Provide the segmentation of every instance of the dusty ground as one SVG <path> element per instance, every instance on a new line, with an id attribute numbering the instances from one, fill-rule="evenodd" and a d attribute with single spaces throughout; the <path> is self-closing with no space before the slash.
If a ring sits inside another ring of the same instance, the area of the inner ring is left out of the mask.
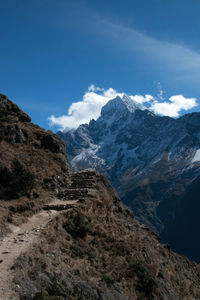
<path id="1" fill-rule="evenodd" d="M 40 232 L 47 224 L 50 221 L 58 215 L 63 210 L 53 210 L 53 207 L 57 208 L 62 206 L 76 206 L 77 201 L 69 201 L 65 204 L 62 200 L 55 200 L 49 203 L 52 209 L 47 211 L 48 205 L 46 205 L 45 210 L 43 210 L 29 218 L 26 223 L 21 225 L 20 227 L 12 225 L 10 225 L 10 229 L 12 233 L 5 237 L 0 239 L 0 276 L 0 299 L 3 300 L 11 299 L 15 299 L 12 291 L 13 289 L 12 283 L 13 277 L 12 267 L 17 257 L 26 252 L 30 248 L 32 244 L 37 243 Z M 13 288 L 17 291 L 17 285 Z M 64 207 L 65 211 L 68 208 Z"/>

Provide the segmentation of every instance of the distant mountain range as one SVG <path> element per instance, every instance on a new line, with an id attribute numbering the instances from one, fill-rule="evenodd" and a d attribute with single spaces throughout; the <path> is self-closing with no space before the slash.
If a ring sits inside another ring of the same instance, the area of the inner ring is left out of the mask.
<path id="1" fill-rule="evenodd" d="M 75 171 L 90 168 L 95 169 L 107 176 L 117 190 L 123 202 L 131 208 L 138 220 L 146 224 L 153 230 L 158 232 L 163 240 L 169 243 L 173 249 L 193 259 L 200 261 L 200 244 L 199 229 L 200 221 L 199 217 L 200 205 L 200 113 L 187 114 L 177 119 L 157 116 L 151 111 L 124 95 L 122 98 L 118 97 L 110 101 L 102 108 L 101 115 L 97 120 L 91 120 L 89 124 L 80 125 L 77 130 L 71 130 L 67 132 L 58 132 L 59 136 L 65 141 L 70 168 Z"/>

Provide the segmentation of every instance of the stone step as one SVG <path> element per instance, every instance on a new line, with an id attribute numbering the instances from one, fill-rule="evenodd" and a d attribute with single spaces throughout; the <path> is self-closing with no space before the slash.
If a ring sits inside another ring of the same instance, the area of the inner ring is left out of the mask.
<path id="1" fill-rule="evenodd" d="M 94 179 L 80 178 L 75 177 L 70 179 L 72 180 L 70 181 L 75 182 L 92 182 L 92 183 L 96 182 Z"/>
<path id="2" fill-rule="evenodd" d="M 89 191 L 87 190 L 89 189 L 66 189 L 68 190 L 64 190 L 61 194 L 72 195 L 79 195 L 77 194 L 83 195 L 87 195 Z"/>
<path id="3" fill-rule="evenodd" d="M 74 204 L 56 204 L 58 205 L 54 204 L 47 204 L 43 206 L 42 209 L 45 210 L 57 210 L 55 211 L 65 210 L 76 207 L 78 207 Z"/>
<path id="4" fill-rule="evenodd" d="M 91 177 L 89 176 L 85 176 L 75 175 L 73 176 L 74 175 L 70 176 L 70 179 L 73 180 L 90 180 L 95 181 L 95 179 L 92 175 Z"/>
<path id="5" fill-rule="evenodd" d="M 89 194 L 85 195 L 62 195 L 60 196 L 59 194 L 59 199 L 61 199 L 65 201 L 77 200 L 88 198 L 92 198 L 96 197 L 92 194 Z"/>
<path id="6" fill-rule="evenodd" d="M 59 194 L 58 197 L 60 199 L 64 198 L 69 199 L 75 198 L 74 199 L 82 197 L 87 197 L 89 193 L 88 192 L 86 189 L 85 191 L 67 192 L 65 191 Z"/>
<path id="7" fill-rule="evenodd" d="M 77 185 L 72 185 L 68 186 L 68 189 L 73 189 L 71 190 L 78 189 L 86 189 L 84 190 L 94 188 L 94 185 L 85 185 L 75 184 Z"/>

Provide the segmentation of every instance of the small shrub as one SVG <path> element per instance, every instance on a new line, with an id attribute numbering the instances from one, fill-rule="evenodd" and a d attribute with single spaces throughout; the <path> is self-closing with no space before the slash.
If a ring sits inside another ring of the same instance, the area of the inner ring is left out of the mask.
<path id="1" fill-rule="evenodd" d="M 9 169 L 1 165 L 0 168 L 0 184 L 3 185 L 7 184 L 9 185 L 12 181 L 12 174 Z"/>
<path id="2" fill-rule="evenodd" d="M 7 199 L 14 196 L 13 187 L 13 175 L 11 171 L 9 169 L 2 165 L 0 165 L 0 198 Z"/>
<path id="3" fill-rule="evenodd" d="M 79 247 L 72 245 L 71 247 L 70 245 L 70 249 L 72 252 L 73 256 L 81 258 L 85 257 L 84 256 L 84 254 L 80 247 Z"/>
<path id="4" fill-rule="evenodd" d="M 51 285 L 47 290 L 49 296 L 59 296 L 63 298 L 64 299 L 66 299 L 66 297 L 65 297 L 68 291 L 67 290 L 66 286 L 62 283 L 59 281 L 55 279 L 54 279 Z"/>
<path id="5" fill-rule="evenodd" d="M 34 186 L 35 182 L 35 179 L 33 174 L 27 169 L 17 160 L 13 160 L 11 170 L 6 167 L 2 165 L 0 165 L 0 197 L 7 199 L 18 197 L 21 195 L 24 195 L 30 192 Z"/>
<path id="6" fill-rule="evenodd" d="M 112 286 L 115 282 L 115 280 L 109 275 L 105 275 L 107 274 L 103 275 L 102 279 L 106 284 L 108 287 Z"/>
<path id="7" fill-rule="evenodd" d="M 138 280 L 137 285 L 137 289 L 140 291 L 145 293 L 146 297 L 148 297 L 148 299 L 151 299 L 153 293 L 157 287 L 157 284 L 155 280 L 144 266 L 139 262 L 131 262 L 129 266 L 128 276 L 131 277 L 135 275 L 137 276 Z"/>
<path id="8" fill-rule="evenodd" d="M 0 122 L 8 122 L 9 120 L 9 113 L 11 116 L 11 112 L 7 110 L 3 109 L 4 110 L 0 109 Z"/>
<path id="9" fill-rule="evenodd" d="M 19 193 L 23 195 L 29 192 L 33 189 L 35 182 L 35 178 L 33 174 L 27 169 L 17 160 L 16 159 L 12 161 L 13 179 L 13 187 L 18 195 L 18 193 Z"/>
<path id="10" fill-rule="evenodd" d="M 43 291 L 39 293 L 38 293 L 34 296 L 33 300 L 63 300 L 65 299 L 61 296 L 49 296 L 47 291 Z"/>
<path id="11" fill-rule="evenodd" d="M 4 138 L 5 134 L 4 128 L 2 126 L 0 129 L 0 140 L 1 142 Z"/>
<path id="12" fill-rule="evenodd" d="M 71 234 L 72 237 L 77 238 L 83 238 L 88 234 L 92 232 L 92 228 L 90 219 L 86 216 L 81 213 L 82 212 L 77 211 L 76 212 L 72 212 L 72 213 L 68 218 L 67 216 L 67 221 L 65 222 L 63 226 L 66 231 Z"/>
<path id="13" fill-rule="evenodd" d="M 64 300 L 62 299 L 69 300 L 97 300 L 96 296 L 93 293 L 90 288 L 89 288 L 83 284 L 79 283 L 69 288 L 62 282 L 56 279 L 54 279 L 51 285 L 47 288 L 43 297 L 45 298 L 34 298 L 34 300 Z"/>

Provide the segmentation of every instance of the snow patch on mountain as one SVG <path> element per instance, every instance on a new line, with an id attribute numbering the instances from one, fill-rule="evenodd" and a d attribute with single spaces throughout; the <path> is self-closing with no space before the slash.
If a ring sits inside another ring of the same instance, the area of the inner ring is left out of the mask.
<path id="1" fill-rule="evenodd" d="M 76 131 L 69 131 L 65 136 L 66 145 L 69 144 L 69 162 L 73 170 L 81 170 L 85 168 L 94 168 L 100 170 L 104 170 L 109 174 L 114 185 L 117 187 L 124 173 L 137 169 L 137 176 L 141 175 L 146 176 L 152 169 L 161 168 L 164 172 L 168 170 L 178 169 L 180 173 L 185 170 L 185 166 L 188 166 L 194 162 L 200 161 L 200 137 L 199 132 L 200 122 L 199 113 L 195 113 L 178 119 L 174 119 L 169 117 L 161 117 L 157 116 L 141 104 L 135 101 L 126 95 L 118 96 L 111 100 L 102 107 L 101 115 L 97 120 L 93 120 L 88 124 L 81 125 Z"/>
<path id="2" fill-rule="evenodd" d="M 200 149 L 198 149 L 195 154 L 192 160 L 192 163 L 200 161 Z"/>
<path id="3" fill-rule="evenodd" d="M 100 158 L 96 154 L 100 147 L 100 145 L 97 145 L 90 143 L 90 147 L 86 149 L 82 149 L 84 150 L 81 152 L 72 159 L 71 164 L 72 168 L 75 167 L 81 160 L 83 163 L 83 165 L 87 165 L 86 164 L 95 169 L 97 166 L 101 165 L 105 165 L 105 160 Z"/>
<path id="4" fill-rule="evenodd" d="M 136 109 L 143 110 L 147 109 L 146 107 L 138 102 L 137 102 L 132 99 L 127 95 L 125 93 L 122 99 L 122 100 L 126 105 L 128 109 L 130 112 L 134 112 Z"/>
<path id="5" fill-rule="evenodd" d="M 134 112 L 137 110 L 143 110 L 147 109 L 145 106 L 137 102 L 132 99 L 127 95 L 123 95 L 123 97 L 118 96 L 115 98 L 109 101 L 106 105 L 102 107 L 101 114 L 102 116 L 110 114 L 108 115 L 110 115 L 118 113 L 121 113 L 128 110 L 128 111 L 133 113 Z"/>

